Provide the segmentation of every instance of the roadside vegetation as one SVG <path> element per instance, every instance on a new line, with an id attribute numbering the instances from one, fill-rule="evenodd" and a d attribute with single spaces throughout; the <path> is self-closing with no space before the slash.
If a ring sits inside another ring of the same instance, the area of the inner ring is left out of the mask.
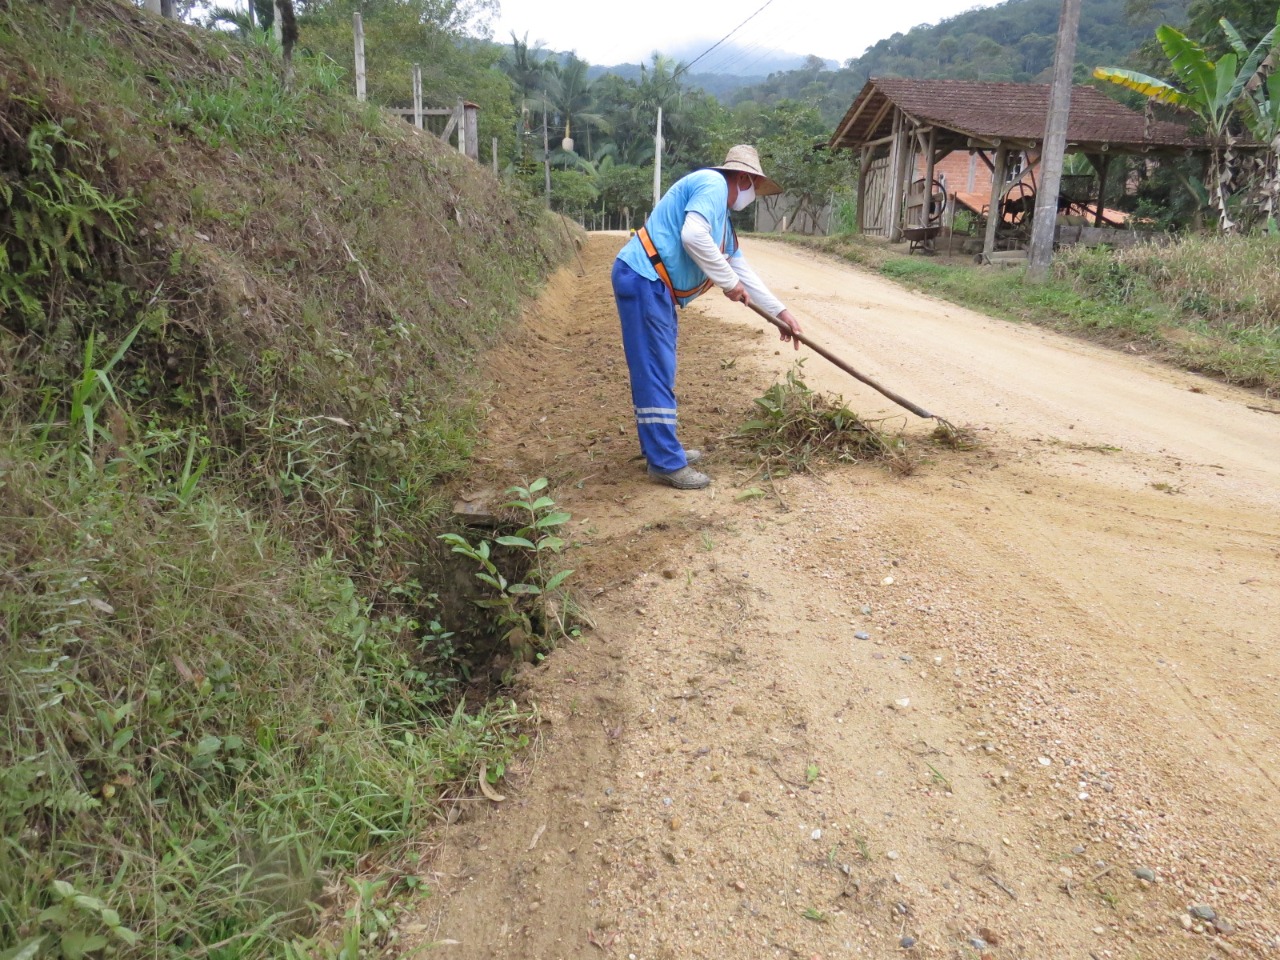
<path id="1" fill-rule="evenodd" d="M 466 463 L 477 424 L 474 357 L 495 340 L 566 252 L 566 231 L 541 206 L 435 140 L 353 102 L 330 62 L 300 54 L 289 86 L 271 46 L 168 23 L 111 0 L 10 4 L 0 15 L 0 734 L 0 958 L 351 956 L 390 936 L 385 897 L 430 890 L 413 872 L 414 850 L 459 796 L 494 787 L 526 737 L 527 712 L 492 693 L 488 672 L 497 653 L 513 663 L 508 619 L 479 604 L 494 593 L 454 563 L 438 535 L 449 532 L 447 482 Z M 546 540 L 563 520 L 535 497 L 532 548 L 509 544 L 499 558 L 504 580 L 557 602 L 564 577 Z M 527 626 L 526 647 L 554 640 L 537 603 L 508 586 L 506 612 Z M 340 914 L 354 901 L 341 945 L 308 940 L 320 914 Z M 395 872 L 368 869 L 384 855 L 402 865 Z"/>

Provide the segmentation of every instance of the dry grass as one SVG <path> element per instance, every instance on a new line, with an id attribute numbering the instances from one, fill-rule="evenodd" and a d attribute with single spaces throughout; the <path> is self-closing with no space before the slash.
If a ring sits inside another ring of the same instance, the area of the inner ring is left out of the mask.
<path id="1" fill-rule="evenodd" d="M 786 376 L 755 401 L 755 417 L 742 425 L 731 439 L 739 447 L 752 451 L 759 459 L 761 468 L 775 474 L 780 470 L 795 471 L 811 470 L 823 462 L 878 462 L 901 474 L 910 474 L 915 468 L 915 461 L 909 454 L 905 437 L 881 430 L 882 423 L 864 420 L 846 406 L 842 398 L 816 393 L 804 383 L 801 363 L 797 363 Z"/>

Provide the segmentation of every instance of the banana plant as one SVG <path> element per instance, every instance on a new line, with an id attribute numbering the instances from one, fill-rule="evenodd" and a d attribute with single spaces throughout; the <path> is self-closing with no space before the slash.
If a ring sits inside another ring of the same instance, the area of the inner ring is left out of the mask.
<path id="1" fill-rule="evenodd" d="M 1280 69 L 1280 13 L 1278 8 L 1271 50 L 1245 86 L 1243 119 L 1254 139 L 1269 146 L 1255 161 L 1255 171 L 1260 199 L 1258 206 L 1270 232 L 1277 233 L 1277 215 L 1280 211 Z M 1222 25 L 1234 49 L 1241 55 L 1246 45 L 1228 22 L 1223 20 Z"/>
<path id="2" fill-rule="evenodd" d="M 1230 218 L 1227 204 L 1235 176 L 1234 125 L 1244 105 L 1246 87 L 1257 74 L 1262 63 L 1272 52 L 1279 27 L 1273 29 L 1249 51 L 1229 22 L 1222 20 L 1221 25 L 1237 48 L 1214 61 L 1202 46 L 1172 26 L 1163 25 L 1156 29 L 1156 37 L 1170 62 L 1179 86 L 1145 74 L 1114 67 L 1097 67 L 1093 74 L 1095 78 L 1115 83 L 1194 115 L 1200 120 L 1211 149 L 1207 184 L 1210 204 L 1217 215 L 1222 233 L 1233 233 L 1237 226 Z"/>

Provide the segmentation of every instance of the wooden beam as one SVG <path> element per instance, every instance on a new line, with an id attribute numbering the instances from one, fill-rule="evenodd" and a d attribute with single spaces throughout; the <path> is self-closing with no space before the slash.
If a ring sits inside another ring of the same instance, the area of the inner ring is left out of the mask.
<path id="1" fill-rule="evenodd" d="M 1108 171 L 1110 166 L 1111 158 L 1110 154 L 1103 154 L 1100 158 L 1101 164 L 1094 163 L 1099 175 L 1099 185 L 1095 219 L 1095 226 L 1100 227 L 1103 223 L 1104 198 Z"/>
<path id="2" fill-rule="evenodd" d="M 856 232 L 860 235 L 864 232 L 865 222 L 866 188 L 867 173 L 870 165 L 870 160 L 873 148 L 865 145 L 861 150 L 856 200 L 857 207 L 856 218 Z"/>
<path id="3" fill-rule="evenodd" d="M 920 227 L 928 227 L 931 212 L 932 198 L 932 186 L 934 170 L 934 147 L 936 139 L 936 131 L 932 127 L 929 131 L 926 147 L 926 161 L 924 175 L 924 202 L 921 209 L 920 222 Z"/>
<path id="4" fill-rule="evenodd" d="M 983 251 L 984 257 L 989 258 L 994 251 L 997 225 L 1002 221 L 1001 203 L 1003 190 L 1003 183 L 1007 161 L 1007 148 L 1003 145 L 998 148 L 993 169 L 992 186 L 989 204 Z"/>
<path id="5" fill-rule="evenodd" d="M 900 235 L 903 198 L 903 187 L 904 171 L 907 160 L 909 134 L 903 113 L 895 108 L 895 139 L 891 156 L 890 182 L 888 219 L 886 235 L 890 242 L 897 242 Z"/>
<path id="6" fill-rule="evenodd" d="M 877 89 L 872 95 L 868 97 L 848 119 L 842 126 L 834 138 L 833 136 L 831 143 L 836 144 L 844 138 L 850 128 L 874 98 L 876 94 L 883 96 Z M 884 98 L 888 101 L 887 97 Z"/>
<path id="7" fill-rule="evenodd" d="M 875 139 L 876 140 L 865 141 L 861 146 L 870 147 L 876 147 L 893 141 L 895 134 L 889 134 L 889 135 Z"/>
<path id="8" fill-rule="evenodd" d="M 872 120 L 867 129 L 869 133 L 873 133 L 883 121 L 885 117 L 893 107 L 893 102 L 886 97 L 885 102 Z"/>
<path id="9" fill-rule="evenodd" d="M 901 147 L 901 114 L 895 110 L 892 126 L 892 139 L 890 149 L 886 183 L 889 203 L 889 207 L 885 211 L 885 220 L 881 225 L 885 230 L 885 235 L 887 238 L 893 225 L 892 202 L 896 187 L 894 173 L 898 167 L 898 157 Z"/>

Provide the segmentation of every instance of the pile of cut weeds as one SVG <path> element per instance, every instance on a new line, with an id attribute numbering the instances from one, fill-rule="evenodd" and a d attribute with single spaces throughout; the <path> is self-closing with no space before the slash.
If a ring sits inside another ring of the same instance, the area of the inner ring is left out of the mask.
<path id="1" fill-rule="evenodd" d="M 884 421 L 866 421 L 845 405 L 843 398 L 816 393 L 804 382 L 802 361 L 798 361 L 781 381 L 777 382 L 755 401 L 756 416 L 742 425 L 731 439 L 737 447 L 752 451 L 760 460 L 760 469 L 774 475 L 783 470 L 792 472 L 811 471 L 817 466 L 828 463 L 880 463 L 899 475 L 909 475 L 916 469 L 916 462 L 910 453 L 904 435 L 883 430 Z"/>

